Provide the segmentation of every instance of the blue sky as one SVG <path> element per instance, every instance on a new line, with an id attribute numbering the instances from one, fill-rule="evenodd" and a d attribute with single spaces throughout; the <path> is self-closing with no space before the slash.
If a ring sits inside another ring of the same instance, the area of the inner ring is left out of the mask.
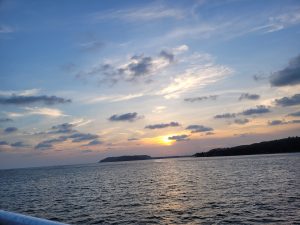
<path id="1" fill-rule="evenodd" d="M 95 162 L 103 157 L 128 154 L 148 154 L 152 156 L 187 155 L 217 147 L 230 146 L 299 135 L 300 121 L 300 1 L 256 1 L 238 0 L 216 1 L 33 1 L 2 0 L 0 7 L 0 168 L 6 168 Z"/>

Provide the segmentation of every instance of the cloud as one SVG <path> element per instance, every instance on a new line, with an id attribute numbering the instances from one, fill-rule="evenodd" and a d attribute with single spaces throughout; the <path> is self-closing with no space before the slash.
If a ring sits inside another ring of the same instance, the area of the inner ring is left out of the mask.
<path id="1" fill-rule="evenodd" d="M 134 113 L 128 113 L 119 115 L 115 114 L 111 116 L 108 120 L 115 122 L 118 121 L 127 121 L 132 122 L 140 118 L 136 112 L 132 112 Z"/>
<path id="2" fill-rule="evenodd" d="M 190 126 L 186 127 L 186 130 L 191 130 L 191 133 L 195 133 L 204 132 L 213 131 L 213 128 L 208 127 L 201 125 L 189 125 Z"/>
<path id="3" fill-rule="evenodd" d="M 211 57 L 204 54 L 204 55 L 199 54 L 195 54 L 190 57 L 185 59 L 184 60 L 185 64 L 184 65 L 184 70 L 176 75 L 171 76 L 171 80 L 170 80 L 168 85 L 162 89 L 157 92 L 157 95 L 163 95 L 166 99 L 177 98 L 182 94 L 188 91 L 190 91 L 196 88 L 199 89 L 216 82 L 221 80 L 233 72 L 231 68 L 224 66 L 215 64 Z"/>
<path id="4" fill-rule="evenodd" d="M 250 100 L 256 100 L 260 98 L 260 95 L 256 94 L 243 93 L 239 98 L 240 101 L 245 99 Z"/>
<path id="5" fill-rule="evenodd" d="M 0 25 L 0 34 L 4 34 L 11 33 L 15 31 L 14 28 L 11 27 L 6 25 Z"/>
<path id="6" fill-rule="evenodd" d="M 136 138 L 129 138 L 126 140 L 131 141 L 138 141 L 140 139 Z"/>
<path id="7" fill-rule="evenodd" d="M 89 52 L 96 51 L 97 51 L 103 48 L 104 47 L 104 43 L 101 41 L 100 41 L 94 40 L 96 41 L 91 41 L 83 43 L 82 42 L 79 46 L 81 50 Z"/>
<path id="8" fill-rule="evenodd" d="M 17 131 L 18 129 L 15 127 L 8 127 L 3 131 L 6 133 L 13 133 Z"/>
<path id="9" fill-rule="evenodd" d="M 186 135 L 174 135 L 176 136 L 172 136 L 168 137 L 168 140 L 174 140 L 178 142 L 181 141 L 186 141 L 191 140 L 187 138 L 190 136 Z"/>
<path id="10" fill-rule="evenodd" d="M 53 144 L 58 143 L 60 143 L 65 141 L 69 138 L 66 136 L 60 136 L 60 137 L 47 140 L 43 141 L 39 143 L 35 146 L 35 149 L 45 149 L 52 148 L 53 146 Z"/>
<path id="11" fill-rule="evenodd" d="M 288 116 L 300 117 L 300 111 L 296 112 L 288 114 Z"/>
<path id="12" fill-rule="evenodd" d="M 164 50 L 163 49 L 160 53 L 160 56 L 166 59 L 171 63 L 174 61 L 175 57 L 175 55 L 171 52 Z"/>
<path id="13" fill-rule="evenodd" d="M 108 63 L 97 65 L 86 71 L 82 71 L 76 74 L 76 78 L 92 78 L 97 79 L 99 83 L 104 83 L 109 82 L 107 83 L 115 84 L 120 81 L 133 82 L 138 81 L 149 82 L 151 79 L 151 75 L 156 75 L 160 71 L 161 71 L 172 63 L 174 61 L 170 61 L 170 54 L 173 54 L 166 51 L 165 50 L 165 54 L 160 54 L 154 57 L 141 55 L 134 55 L 122 63 Z M 166 55 L 169 54 L 169 56 Z"/>
<path id="14" fill-rule="evenodd" d="M 195 97 L 191 98 L 185 98 L 184 101 L 189 102 L 193 102 L 207 100 L 216 100 L 218 96 L 219 95 L 210 95 L 208 96 Z"/>
<path id="15" fill-rule="evenodd" d="M 271 126 L 281 125 L 290 124 L 296 124 L 300 123 L 300 120 L 293 120 L 289 121 L 279 120 L 271 120 L 273 121 L 268 121 L 268 125 Z"/>
<path id="16" fill-rule="evenodd" d="M 102 142 L 98 140 L 93 140 L 88 143 L 88 144 L 82 146 L 93 146 L 102 144 Z"/>
<path id="17" fill-rule="evenodd" d="M 9 145 L 9 143 L 5 141 L 0 141 L 0 145 Z"/>
<path id="18" fill-rule="evenodd" d="M 300 84 L 300 55 L 291 60 L 288 65 L 288 66 L 283 69 L 279 71 L 274 73 L 270 78 L 270 82 L 272 86 L 289 86 L 296 85 Z M 299 15 L 299 19 L 300 21 L 300 17 Z"/>
<path id="19" fill-rule="evenodd" d="M 90 150 L 83 150 L 80 152 L 85 153 L 90 153 L 94 151 Z"/>
<path id="20" fill-rule="evenodd" d="M 11 146 L 14 147 L 28 147 L 30 146 L 21 141 L 17 141 L 19 142 L 12 143 Z"/>
<path id="21" fill-rule="evenodd" d="M 249 119 L 245 118 L 246 119 L 236 119 L 235 118 L 234 123 L 242 125 L 243 124 L 245 124 L 249 122 Z"/>
<path id="22" fill-rule="evenodd" d="M 80 142 L 92 140 L 98 138 L 99 136 L 94 134 L 86 133 L 76 133 L 74 134 L 73 134 L 67 137 L 68 138 L 74 139 L 71 141 L 73 142 Z"/>
<path id="23" fill-rule="evenodd" d="M 53 133 L 57 134 L 62 133 L 69 133 L 76 132 L 76 131 L 72 129 L 76 126 L 74 124 L 68 123 L 62 123 L 64 124 L 60 124 L 58 125 L 52 126 L 51 131 L 48 133 Z"/>
<path id="24" fill-rule="evenodd" d="M 300 94 L 296 94 L 290 97 L 284 97 L 279 99 L 275 99 L 275 103 L 276 105 L 284 107 L 289 106 L 299 105 L 300 103 Z"/>
<path id="25" fill-rule="evenodd" d="M 206 136 L 210 135 L 214 135 L 216 133 L 212 132 L 206 132 L 205 135 L 208 135 Z"/>
<path id="26" fill-rule="evenodd" d="M 165 123 L 159 124 L 149 125 L 145 126 L 145 129 L 160 129 L 170 127 L 177 127 L 181 125 L 177 122 L 171 122 L 169 123 Z"/>
<path id="27" fill-rule="evenodd" d="M 8 105 L 9 104 L 18 105 L 22 105 L 38 103 L 43 103 L 47 105 L 51 105 L 60 103 L 62 104 L 66 103 L 70 103 L 72 101 L 69 99 L 67 99 L 55 96 L 48 96 L 44 95 L 40 96 L 34 96 L 16 95 L 13 95 L 9 96 L 0 96 L 0 104 Z"/>
<path id="28" fill-rule="evenodd" d="M 116 102 L 125 101 L 141 97 L 145 94 L 142 93 L 135 93 L 137 94 L 120 95 L 115 95 L 99 96 L 91 98 L 84 102 L 90 103 L 88 104 L 92 104 L 94 103 L 107 101 L 110 102 Z"/>
<path id="29" fill-rule="evenodd" d="M 0 123 L 10 122 L 14 121 L 12 119 L 8 118 L 0 118 Z"/>
<path id="30" fill-rule="evenodd" d="M 235 118 L 236 116 L 236 114 L 234 113 L 225 113 L 223 114 L 219 114 L 214 116 L 215 119 L 222 119 Z"/>
<path id="31" fill-rule="evenodd" d="M 28 111 L 23 114 L 21 114 L 21 116 L 34 115 L 38 115 L 54 117 L 66 116 L 61 110 L 57 109 L 42 107 L 44 108 L 36 107 L 26 107 L 25 109 Z"/>
<path id="32" fill-rule="evenodd" d="M 137 8 L 133 8 L 122 10 L 117 10 L 104 12 L 94 13 L 90 15 L 90 17 L 94 22 L 110 19 L 125 21 L 130 22 L 141 22 L 150 21 L 154 20 L 171 18 L 174 19 L 180 19 L 184 17 L 186 12 L 182 10 L 164 6 L 162 5 L 148 5 L 150 6 L 146 6 Z"/>
<path id="33" fill-rule="evenodd" d="M 256 106 L 256 108 L 251 108 L 246 110 L 240 113 L 243 115 L 247 115 L 260 114 L 268 113 L 271 112 L 269 108 L 263 105 L 260 105 Z"/>

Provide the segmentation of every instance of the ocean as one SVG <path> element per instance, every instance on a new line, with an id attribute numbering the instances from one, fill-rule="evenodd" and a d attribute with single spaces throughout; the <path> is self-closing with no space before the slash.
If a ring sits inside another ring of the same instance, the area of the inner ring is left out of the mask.
<path id="1" fill-rule="evenodd" d="M 72 224 L 181 224 L 256 224 L 260 223 L 273 224 L 300 224 L 300 153 L 288 154 L 242 156 L 226 157 L 164 159 L 154 160 L 63 166 L 5 170 L 0 170 L 0 209 L 26 214 Z"/>

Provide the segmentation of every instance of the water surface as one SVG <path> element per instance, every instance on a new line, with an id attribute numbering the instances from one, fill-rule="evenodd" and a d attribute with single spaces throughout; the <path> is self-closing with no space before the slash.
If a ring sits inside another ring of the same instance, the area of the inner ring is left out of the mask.
<path id="1" fill-rule="evenodd" d="M 276 155 L 264 155 L 229 157 L 199 158 L 188 158 L 124 162 L 38 168 L 7 170 L 0 170 L 0 208 L 3 209 L 73 224 L 218 224 L 255 224 L 259 223 L 278 224 L 300 224 L 300 154 L 280 154 Z"/>

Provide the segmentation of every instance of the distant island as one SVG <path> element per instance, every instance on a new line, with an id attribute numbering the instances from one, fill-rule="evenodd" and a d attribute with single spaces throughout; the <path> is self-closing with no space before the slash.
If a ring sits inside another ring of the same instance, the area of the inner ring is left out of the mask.
<path id="1" fill-rule="evenodd" d="M 144 160 L 157 159 L 161 159 L 178 158 L 191 157 L 191 155 L 175 156 L 169 156 L 153 157 L 146 155 L 125 155 L 127 156 L 110 157 L 105 158 L 99 161 L 99 163 L 106 162 L 112 162 L 127 161 Z"/>
<path id="2" fill-rule="evenodd" d="M 205 152 L 197 153 L 193 156 L 198 157 L 202 157 L 225 156 L 247 155 L 262 154 L 268 154 L 285 153 L 300 152 L 300 137 L 290 137 L 288 138 L 287 138 L 276 140 L 257 143 L 252 144 L 248 145 L 242 145 L 229 148 L 218 148 Z"/>
<path id="3" fill-rule="evenodd" d="M 124 156 L 112 157 L 108 157 L 103 159 L 99 161 L 100 163 L 103 162 L 110 162 L 127 161 L 144 160 L 148 160 L 153 158 L 147 155 L 133 155 L 131 156 Z"/>

